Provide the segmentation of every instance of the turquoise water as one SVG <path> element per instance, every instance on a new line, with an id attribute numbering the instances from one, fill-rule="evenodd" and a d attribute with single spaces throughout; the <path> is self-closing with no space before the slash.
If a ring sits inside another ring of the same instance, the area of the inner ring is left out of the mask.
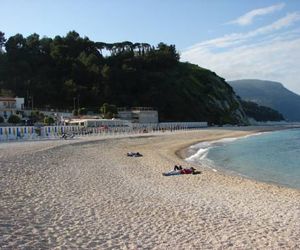
<path id="1" fill-rule="evenodd" d="M 229 139 L 211 143 L 202 143 L 195 145 L 191 148 L 195 153 L 187 159 L 189 161 L 203 163 L 215 169 L 220 169 L 228 171 L 232 173 L 244 176 L 265 182 L 270 182 L 286 186 L 300 189 L 300 129 L 292 129 L 265 133 L 238 139 Z"/>

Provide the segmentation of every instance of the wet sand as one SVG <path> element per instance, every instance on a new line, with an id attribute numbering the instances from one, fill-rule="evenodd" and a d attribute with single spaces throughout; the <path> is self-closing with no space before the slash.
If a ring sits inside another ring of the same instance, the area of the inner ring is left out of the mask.
<path id="1" fill-rule="evenodd" d="M 168 171 L 176 164 L 193 166 L 178 157 L 184 155 L 186 147 L 199 141 L 241 136 L 256 132 L 252 129 L 243 131 L 220 129 L 205 129 L 197 131 L 167 133 L 153 136 L 149 134 L 137 137 L 98 140 L 97 137 L 77 140 L 10 143 L 0 144 L 0 249 L 76 249 L 262 249 L 300 249 L 300 191 L 245 179 L 237 176 L 231 176 L 218 172 L 214 172 L 203 166 L 196 166 L 203 174 L 166 177 L 162 176 L 162 172 Z M 137 158 L 126 157 L 127 151 L 139 151 L 145 156 Z"/>

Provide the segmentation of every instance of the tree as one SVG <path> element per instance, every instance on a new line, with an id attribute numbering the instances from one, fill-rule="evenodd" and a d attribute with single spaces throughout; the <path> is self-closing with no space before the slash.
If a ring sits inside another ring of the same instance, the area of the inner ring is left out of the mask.
<path id="1" fill-rule="evenodd" d="M 1 51 L 1 50 L 4 45 L 6 40 L 5 37 L 5 33 L 4 33 L 0 31 L 0 53 Z"/>
<path id="2" fill-rule="evenodd" d="M 117 111 L 117 107 L 115 105 L 111 105 L 107 103 L 104 103 L 100 109 L 100 113 L 102 114 L 105 119 L 110 119 L 114 117 L 116 117 L 114 116 L 118 113 Z"/>
<path id="3" fill-rule="evenodd" d="M 34 50 L 39 50 L 40 43 L 39 36 L 39 35 L 35 33 L 31 35 L 26 38 L 26 45 L 29 49 Z"/>
<path id="4" fill-rule="evenodd" d="M 72 112 L 73 116 L 78 116 L 78 110 L 76 109 L 75 108 Z"/>
<path id="5" fill-rule="evenodd" d="M 9 97 L 14 97 L 15 95 L 11 90 L 7 89 L 0 89 L 0 96 Z"/>
<path id="6" fill-rule="evenodd" d="M 30 119 L 34 121 L 35 122 L 43 122 L 44 120 L 45 115 L 44 114 L 39 112 L 38 110 L 35 110 L 31 112 Z"/>
<path id="7" fill-rule="evenodd" d="M 9 53 L 12 52 L 17 52 L 21 49 L 24 49 L 26 42 L 26 41 L 22 35 L 20 34 L 16 34 L 16 35 L 9 38 L 5 44 L 6 51 Z"/>
<path id="8" fill-rule="evenodd" d="M 55 123 L 55 121 L 53 117 L 47 116 L 44 118 L 44 123 L 47 125 L 51 125 Z"/>
<path id="9" fill-rule="evenodd" d="M 86 115 L 87 113 L 87 109 L 83 107 L 78 110 L 78 115 Z"/>
<path id="10" fill-rule="evenodd" d="M 12 114 L 8 119 L 8 123 L 10 123 L 17 124 L 21 122 L 21 120 L 19 116 Z"/>

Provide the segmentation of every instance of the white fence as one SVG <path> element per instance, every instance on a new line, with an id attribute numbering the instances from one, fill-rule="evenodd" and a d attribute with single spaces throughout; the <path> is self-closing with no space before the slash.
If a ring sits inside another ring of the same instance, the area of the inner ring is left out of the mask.
<path id="1" fill-rule="evenodd" d="M 25 126 L 27 127 L 22 126 L 24 127 L 0 127 L 0 140 L 3 141 L 9 140 L 24 139 L 33 139 L 37 137 L 37 134 L 34 127 Z"/>
<path id="2" fill-rule="evenodd" d="M 35 127 L 31 126 L 21 127 L 0 127 L 0 141 L 21 140 L 51 139 L 55 139 L 60 138 L 65 134 L 75 136 L 91 136 L 112 135 L 129 134 L 133 134 L 153 132 L 160 132 L 181 130 L 196 129 L 200 128 L 207 127 L 207 122 L 171 122 L 173 123 L 141 124 L 135 124 L 131 127 L 98 127 L 88 128 L 80 126 L 53 126 Z"/>
<path id="3" fill-rule="evenodd" d="M 158 125 L 160 128 L 164 128 L 168 129 L 173 128 L 187 128 L 185 129 L 200 128 L 206 127 L 208 126 L 207 122 L 174 122 L 168 122 L 164 123 L 158 123 Z"/>

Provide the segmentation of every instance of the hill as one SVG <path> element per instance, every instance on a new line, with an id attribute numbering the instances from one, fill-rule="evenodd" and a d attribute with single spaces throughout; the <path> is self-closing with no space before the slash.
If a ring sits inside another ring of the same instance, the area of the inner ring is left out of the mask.
<path id="1" fill-rule="evenodd" d="M 264 106 L 259 105 L 253 102 L 240 100 L 240 101 L 242 105 L 243 109 L 248 117 L 255 119 L 255 120 L 260 122 L 273 121 L 281 121 L 285 120 L 282 114 L 281 114 L 277 111 L 271 108 Z"/>
<path id="2" fill-rule="evenodd" d="M 215 124 L 236 123 L 247 123 L 247 119 L 240 104 L 231 87 L 224 80 L 213 72 L 188 63 L 179 62 L 179 56 L 174 45 L 159 44 L 155 47 L 145 43 L 134 43 L 127 41 L 116 43 L 95 42 L 72 31 L 64 37 L 58 36 L 52 39 L 47 37 L 40 38 L 38 34 L 33 34 L 25 38 L 20 34 L 10 37 L 6 42 L 2 32 L 2 39 L 5 50 L 0 55 L 0 89 L 7 92 L 11 91 L 14 95 L 27 97 L 26 105 L 41 108 L 45 107 L 71 109 L 75 106 L 85 107 L 89 110 L 98 111 L 103 103 L 113 104 L 119 107 L 144 106 L 150 106 L 158 109 L 160 121 L 207 121 Z"/>
<path id="3" fill-rule="evenodd" d="M 269 107 L 278 111 L 289 121 L 300 121 L 300 96 L 285 88 L 282 84 L 278 82 L 251 79 L 244 80 L 230 81 L 228 82 L 233 88 L 237 95 L 241 97 L 243 100 L 250 101 L 257 103 L 257 104 Z"/>

